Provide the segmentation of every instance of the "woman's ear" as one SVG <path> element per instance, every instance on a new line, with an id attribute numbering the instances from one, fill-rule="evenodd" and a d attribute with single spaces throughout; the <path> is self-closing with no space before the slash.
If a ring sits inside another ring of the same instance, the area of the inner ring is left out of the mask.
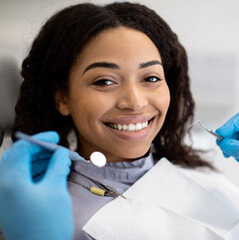
<path id="1" fill-rule="evenodd" d="M 58 111 L 59 112 L 63 115 L 66 116 L 70 114 L 70 110 L 69 110 L 67 98 L 66 94 L 65 94 L 60 91 L 59 91 L 55 93 L 55 101 L 56 107 Z"/>

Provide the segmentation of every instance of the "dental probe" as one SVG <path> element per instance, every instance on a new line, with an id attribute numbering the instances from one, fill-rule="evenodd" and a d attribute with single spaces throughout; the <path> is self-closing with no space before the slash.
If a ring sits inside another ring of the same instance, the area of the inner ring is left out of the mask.
<path id="1" fill-rule="evenodd" d="M 214 136 L 219 140 L 222 141 L 224 138 L 216 133 L 211 129 L 208 128 L 199 121 L 201 120 L 198 120 L 191 125 L 191 126 L 197 123 L 199 123 L 202 128 L 203 128 L 209 133 Z"/>
<path id="2" fill-rule="evenodd" d="M 18 130 L 15 134 L 15 137 L 19 139 L 23 139 L 35 144 L 49 151 L 53 152 L 62 146 L 52 143 L 35 139 L 29 135 L 26 134 L 19 131 Z M 105 158 L 104 154 L 103 154 L 99 152 L 93 152 L 90 156 L 90 162 L 96 166 L 98 167 L 102 167 L 105 166 L 106 162 L 106 158 Z M 68 148 L 70 160 L 77 161 L 81 160 L 82 161 L 87 161 L 76 152 L 69 149 Z"/>

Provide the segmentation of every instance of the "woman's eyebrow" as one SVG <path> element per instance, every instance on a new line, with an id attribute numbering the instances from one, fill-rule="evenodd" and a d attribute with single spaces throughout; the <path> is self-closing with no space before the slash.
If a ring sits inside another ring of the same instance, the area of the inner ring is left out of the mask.
<path id="1" fill-rule="evenodd" d="M 162 65 L 162 63 L 160 61 L 156 60 L 151 60 L 153 61 L 149 61 L 144 63 L 139 64 L 139 69 L 149 67 L 155 65 Z"/>
<path id="2" fill-rule="evenodd" d="M 114 69 L 120 69 L 120 67 L 116 64 L 108 62 L 97 62 L 90 64 L 84 71 L 82 75 L 86 72 L 91 69 L 100 67 Z"/>
<path id="3" fill-rule="evenodd" d="M 86 72 L 91 69 L 100 67 L 114 69 L 120 69 L 120 66 L 114 63 L 108 62 L 97 62 L 90 64 L 84 71 L 82 75 Z M 154 60 L 150 61 L 142 63 L 139 64 L 139 69 L 145 68 L 148 67 L 155 65 L 161 65 L 163 64 L 159 61 L 157 60 Z"/>

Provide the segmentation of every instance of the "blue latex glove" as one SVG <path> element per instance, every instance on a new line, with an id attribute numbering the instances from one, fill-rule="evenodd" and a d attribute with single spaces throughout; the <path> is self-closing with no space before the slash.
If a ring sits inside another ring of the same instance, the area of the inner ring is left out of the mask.
<path id="1" fill-rule="evenodd" d="M 0 163 L 0 227 L 4 235 L 7 240 L 68 240 L 72 239 L 74 225 L 72 211 L 72 203 L 70 195 L 67 188 L 67 176 L 70 171 L 71 160 L 69 158 L 67 149 L 61 148 L 51 154 L 46 172 L 41 179 L 37 183 L 33 181 L 31 167 L 33 161 L 46 155 L 46 152 L 37 146 L 24 140 L 19 140 L 10 149 L 4 152 L 3 157 Z M 45 132 L 35 136 L 35 138 L 41 139 L 50 139 L 50 141 L 59 139 L 55 132 Z"/>
<path id="2" fill-rule="evenodd" d="M 229 120 L 221 127 L 215 131 L 225 139 L 221 141 L 217 140 L 217 144 L 221 149 L 225 157 L 227 158 L 231 156 L 234 157 L 239 163 L 239 113 L 238 113 Z"/>
<path id="3" fill-rule="evenodd" d="M 46 150 L 42 149 L 42 150 L 41 154 L 39 154 L 33 155 L 33 159 L 31 163 L 31 173 L 34 181 L 36 182 L 40 180 L 43 176 L 48 166 L 49 160 L 52 153 Z M 55 132 L 50 132 L 52 133 L 46 132 L 48 133 L 43 133 L 37 134 L 31 137 L 41 140 L 53 143 L 58 143 L 60 139 L 59 140 L 59 135 Z"/>

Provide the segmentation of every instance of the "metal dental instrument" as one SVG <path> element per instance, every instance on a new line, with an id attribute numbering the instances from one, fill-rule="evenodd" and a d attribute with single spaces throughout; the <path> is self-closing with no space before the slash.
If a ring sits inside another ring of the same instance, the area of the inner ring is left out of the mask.
<path id="1" fill-rule="evenodd" d="M 53 152 L 62 146 L 56 144 L 47 142 L 32 138 L 31 136 L 26 134 L 19 131 L 18 130 L 15 134 L 15 137 L 19 139 L 23 139 L 35 144 L 49 151 Z M 69 156 L 71 160 L 76 161 L 81 160 L 85 161 L 86 160 L 77 153 L 77 152 L 70 150 L 69 151 Z"/>
<path id="2" fill-rule="evenodd" d="M 224 138 L 216 133 L 211 129 L 208 128 L 204 125 L 198 120 L 191 125 L 191 126 L 197 123 L 199 123 L 202 128 L 203 128 L 209 133 L 215 137 L 219 140 L 222 141 Z"/>
<path id="3" fill-rule="evenodd" d="M 93 186 L 90 187 L 83 184 L 75 180 L 68 177 L 68 180 L 86 189 L 92 193 L 99 196 L 109 197 L 113 197 L 114 198 L 118 197 L 118 196 L 123 198 L 126 199 L 126 197 L 122 194 L 117 191 L 109 186 L 105 185 L 101 183 L 97 182 L 97 185 L 99 185 L 99 187 Z M 91 178 L 86 177 L 89 179 Z"/>
<path id="4" fill-rule="evenodd" d="M 53 152 L 62 146 L 52 143 L 35 139 L 29 135 L 26 134 L 19 131 L 18 130 L 15 134 L 15 137 L 19 139 L 23 139 L 35 144 L 49 151 Z M 90 155 L 90 159 L 89 159 L 92 164 L 98 167 L 102 167 L 105 166 L 106 162 L 106 158 L 105 157 L 102 153 L 98 152 L 94 152 Z M 69 149 L 68 148 L 69 154 L 69 156 L 72 161 L 77 161 L 79 160 L 84 161 L 88 161 L 82 157 L 76 152 Z"/>

